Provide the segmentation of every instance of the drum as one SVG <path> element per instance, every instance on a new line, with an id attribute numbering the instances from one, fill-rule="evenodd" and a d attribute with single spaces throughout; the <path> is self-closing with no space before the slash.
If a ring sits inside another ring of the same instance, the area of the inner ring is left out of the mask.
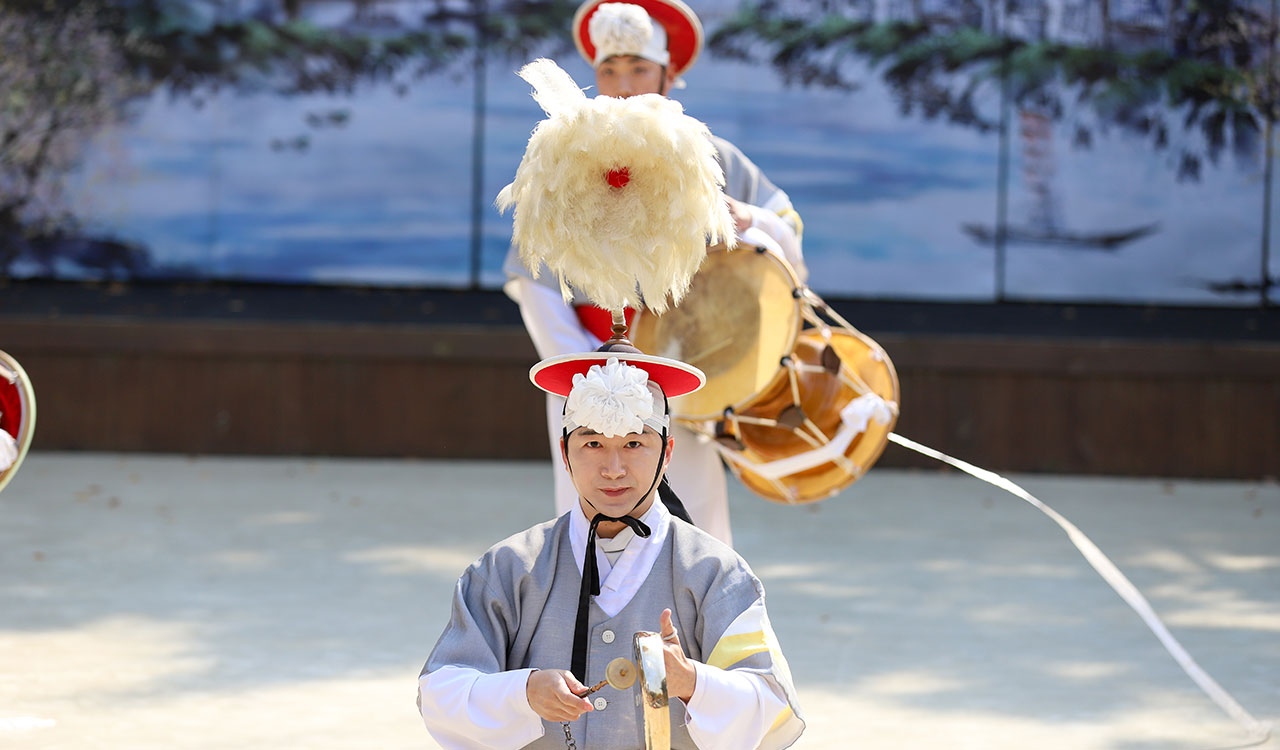
<path id="1" fill-rule="evenodd" d="M 679 306 L 659 316 L 643 308 L 633 321 L 629 332 L 634 345 L 645 353 L 676 359 L 702 369 L 708 383 L 697 392 L 672 400 L 673 411 L 687 422 L 720 419 L 726 407 L 743 408 L 778 377 L 779 360 L 792 351 L 803 322 L 798 291 L 800 284 L 788 263 L 768 252 L 740 245 L 736 251 L 711 250 Z"/>
<path id="2" fill-rule="evenodd" d="M 0 491 L 4 488 L 16 473 L 30 446 L 34 430 L 36 411 L 34 392 L 28 377 L 16 360 L 5 352 L 0 351 L 0 433 L 0 479 Z"/>
<path id="3" fill-rule="evenodd" d="M 737 251 L 711 251 L 681 305 L 659 316 L 642 309 L 632 325 L 632 340 L 641 351 L 679 359 L 702 369 L 709 380 L 702 390 L 671 402 L 676 418 L 715 443 L 729 467 L 748 488 L 767 499 L 788 504 L 806 503 L 832 496 L 864 474 L 879 457 L 897 420 L 899 383 L 890 359 L 879 345 L 846 322 L 817 295 L 800 284 L 787 262 L 769 251 L 740 246 Z"/>

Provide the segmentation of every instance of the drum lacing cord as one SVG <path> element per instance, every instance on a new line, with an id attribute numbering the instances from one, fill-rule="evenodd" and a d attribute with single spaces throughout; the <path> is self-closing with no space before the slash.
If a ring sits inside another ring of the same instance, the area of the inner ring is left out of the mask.
<path id="1" fill-rule="evenodd" d="M 1046 515 L 1065 531 L 1069 539 L 1091 566 L 1138 615 L 1182 669 L 1207 696 L 1248 733 L 1247 743 L 1235 747 L 1247 747 L 1261 744 L 1270 738 L 1271 724 L 1257 720 L 1197 664 L 1170 632 L 1138 589 L 1098 547 L 1077 527 L 1057 512 L 1016 484 L 1000 475 L 948 455 L 891 432 L 887 438 L 892 442 L 949 465 L 1022 499 Z"/>
<path id="2" fill-rule="evenodd" d="M 860 334 L 862 333 L 836 312 L 820 297 L 805 286 L 802 291 L 802 296 L 812 304 L 817 307 L 834 322 L 852 332 Z M 861 378 L 860 374 L 847 367 L 840 367 L 839 379 L 860 395 L 875 391 Z M 830 345 L 830 325 L 819 317 L 809 306 L 802 311 L 802 316 L 820 331 L 824 340 Z M 812 372 L 826 371 L 821 365 L 811 365 L 799 364 L 799 368 Z"/>
<path id="3" fill-rule="evenodd" d="M 792 356 L 782 358 L 782 363 L 788 371 L 793 406 L 798 409 L 803 416 L 803 423 L 792 430 L 792 433 L 806 442 L 813 448 L 819 448 L 829 443 L 833 437 L 828 435 L 803 411 L 799 386 L 798 371 L 808 368 L 802 363 L 797 363 Z M 843 455 L 832 457 L 832 462 L 850 474 L 860 474 L 859 467 Z M 848 380 L 842 377 L 841 382 L 849 386 L 860 395 L 871 390 L 864 385 L 864 390 L 849 384 Z M 849 369 L 841 363 L 840 370 L 842 374 Z M 825 368 L 819 366 L 814 369 L 820 372 L 827 372 Z M 779 426 L 779 420 L 771 420 L 774 426 Z"/>

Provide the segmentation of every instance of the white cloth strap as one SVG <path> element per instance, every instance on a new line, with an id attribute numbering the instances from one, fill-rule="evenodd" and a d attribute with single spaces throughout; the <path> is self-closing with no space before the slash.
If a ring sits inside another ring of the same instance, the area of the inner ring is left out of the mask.
<path id="1" fill-rule="evenodd" d="M 1170 632 L 1138 589 L 1098 547 L 1074 524 L 1018 485 L 1000 475 L 965 462 L 891 432 L 888 437 L 890 441 L 957 468 L 974 477 L 1006 491 L 1025 501 L 1042 512 L 1063 529 L 1072 543 L 1095 570 L 1139 616 L 1183 670 L 1207 696 L 1242 727 L 1249 735 L 1248 744 L 1259 744 L 1269 739 L 1271 726 L 1256 719 L 1207 673 L 1194 660 Z"/>

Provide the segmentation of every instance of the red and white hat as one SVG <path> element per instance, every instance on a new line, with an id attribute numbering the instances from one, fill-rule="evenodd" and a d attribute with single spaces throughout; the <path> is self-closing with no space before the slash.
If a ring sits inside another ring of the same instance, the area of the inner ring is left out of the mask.
<path id="1" fill-rule="evenodd" d="M 30 446 L 34 430 L 36 411 L 34 392 L 29 379 L 17 361 L 5 352 L 0 351 L 0 491 L 4 488 L 16 473 Z"/>
<path id="2" fill-rule="evenodd" d="M 703 29 L 698 17 L 682 0 L 627 0 L 621 3 L 610 0 L 587 0 L 578 8 L 573 21 L 573 33 L 578 50 L 593 68 L 608 58 L 617 55 L 633 55 L 654 61 L 666 67 L 677 77 L 687 71 L 696 60 L 704 45 Z M 642 11 L 648 18 L 651 27 L 645 30 L 637 11 Z M 592 21 L 603 8 L 605 16 Z"/>
<path id="3" fill-rule="evenodd" d="M 608 437 L 641 432 L 646 424 L 661 433 L 668 432 L 670 417 L 666 404 L 657 404 L 646 384 L 654 382 L 668 399 L 694 392 L 706 384 L 706 376 L 697 368 L 676 360 L 641 353 L 625 340 L 614 338 L 593 352 L 552 357 L 540 362 L 530 370 L 530 380 L 544 391 L 567 398 L 564 417 L 565 434 L 583 426 Z"/>

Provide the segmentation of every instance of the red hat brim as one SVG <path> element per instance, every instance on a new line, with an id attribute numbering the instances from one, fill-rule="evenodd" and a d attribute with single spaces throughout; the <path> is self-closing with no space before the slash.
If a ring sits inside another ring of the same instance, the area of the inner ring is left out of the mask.
<path id="1" fill-rule="evenodd" d="M 589 20 L 598 7 L 606 2 L 624 2 L 640 6 L 666 30 L 668 50 L 670 57 L 669 69 L 676 76 L 681 75 L 691 67 L 701 52 L 704 42 L 702 25 L 693 10 L 681 0 L 588 0 L 578 8 L 573 21 L 574 38 L 578 50 L 593 67 L 596 49 L 589 36 Z"/>
<path id="2" fill-rule="evenodd" d="M 598 352 L 564 355 L 543 360 L 530 369 L 530 380 L 541 389 L 556 395 L 567 397 L 572 388 L 574 375 L 586 373 L 593 364 L 603 366 L 611 359 L 617 359 L 621 362 L 642 369 L 648 374 L 649 380 L 658 384 L 669 399 L 697 391 L 706 384 L 706 378 L 700 369 L 675 360 L 648 355 L 619 352 Z"/>
<path id="3" fill-rule="evenodd" d="M 4 488 L 15 474 L 30 446 L 34 430 L 35 420 L 35 396 L 29 378 L 16 360 L 5 352 L 0 351 L 0 367 L 13 373 L 17 376 L 13 383 L 0 374 L 0 428 L 14 438 L 17 444 L 18 454 L 14 463 L 5 470 L 0 472 L 0 491 Z"/>

